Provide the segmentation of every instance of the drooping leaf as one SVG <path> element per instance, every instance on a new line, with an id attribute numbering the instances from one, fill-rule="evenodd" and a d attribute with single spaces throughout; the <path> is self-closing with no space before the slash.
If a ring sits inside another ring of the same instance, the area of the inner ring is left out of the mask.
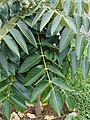
<path id="1" fill-rule="evenodd" d="M 75 98 L 73 96 L 69 96 L 69 94 L 66 98 L 66 102 L 68 106 L 69 109 L 72 110 L 75 108 L 76 102 Z"/>
<path id="2" fill-rule="evenodd" d="M 69 46 L 70 42 L 73 38 L 74 32 L 73 31 L 66 28 L 63 32 L 61 37 L 60 40 L 59 48 L 60 52 L 61 52 Z"/>
<path id="3" fill-rule="evenodd" d="M 40 96 L 48 86 L 49 84 L 50 83 L 46 80 L 41 80 L 43 81 L 39 82 L 35 88 L 32 93 L 31 100 L 30 102 L 32 102 Z"/>
<path id="4" fill-rule="evenodd" d="M 90 63 L 90 43 L 88 43 L 88 60 Z"/>
<path id="5" fill-rule="evenodd" d="M 15 94 L 11 94 L 10 97 L 11 102 L 15 105 L 22 108 L 26 109 L 27 108 L 25 104 L 25 100 L 24 100 L 20 97 Z"/>
<path id="6" fill-rule="evenodd" d="M 48 69 L 52 72 L 62 77 L 65 77 L 60 70 L 56 67 L 50 65 Z"/>
<path id="7" fill-rule="evenodd" d="M 84 14 L 84 0 L 76 0 L 77 13 L 81 16 Z"/>
<path id="8" fill-rule="evenodd" d="M 66 0 L 64 4 L 64 10 L 66 15 L 70 15 L 73 5 L 73 0 Z"/>
<path id="9" fill-rule="evenodd" d="M 25 86 L 29 86 L 39 79 L 46 71 L 45 72 L 44 66 L 40 65 L 33 68 L 33 69 L 29 71 L 24 81 Z"/>
<path id="10" fill-rule="evenodd" d="M 0 92 L 4 91 L 9 84 L 8 80 L 6 79 L 7 80 L 0 81 Z"/>
<path id="11" fill-rule="evenodd" d="M 48 87 L 47 88 L 43 93 L 42 96 L 42 102 L 45 103 L 50 97 L 51 91 L 51 87 L 50 86 Z"/>
<path id="12" fill-rule="evenodd" d="M 61 22 L 63 25 L 70 29 L 71 29 L 77 34 L 76 22 L 73 18 L 69 17 L 64 17 L 63 15 Z"/>
<path id="13" fill-rule="evenodd" d="M 65 61 L 63 64 L 63 74 L 66 75 L 68 74 L 70 65 L 68 61 Z"/>
<path id="14" fill-rule="evenodd" d="M 40 27 L 40 31 L 44 30 L 43 29 L 49 21 L 54 13 L 54 11 L 53 10 L 49 10 L 49 12 L 48 10 L 42 18 Z"/>
<path id="15" fill-rule="evenodd" d="M 76 22 L 77 30 L 79 33 L 82 23 L 82 17 L 77 14 L 73 16 L 76 18 L 74 18 Z"/>
<path id="16" fill-rule="evenodd" d="M 33 34 L 26 24 L 24 22 L 20 21 L 17 23 L 17 25 L 20 29 L 24 35 L 29 41 L 29 42 L 35 46 L 36 48 L 37 46 L 37 44 L 35 38 Z"/>
<path id="17" fill-rule="evenodd" d="M 27 71 L 32 67 L 40 62 L 41 58 L 41 55 L 39 54 L 35 54 L 31 55 L 25 59 L 25 60 L 22 64 L 19 70 L 19 73 L 23 73 Z"/>
<path id="18" fill-rule="evenodd" d="M 83 17 L 83 25 L 86 32 L 88 32 L 90 28 L 90 22 L 89 18 L 88 18 L 84 16 Z"/>
<path id="19" fill-rule="evenodd" d="M 77 60 L 77 57 L 74 50 L 73 52 L 72 50 L 71 55 L 71 63 L 73 72 L 75 75 L 80 65 L 80 60 Z"/>
<path id="20" fill-rule="evenodd" d="M 69 87 L 65 81 L 66 80 L 62 80 L 64 79 L 53 77 L 55 78 L 51 78 L 53 79 L 51 80 L 53 84 L 57 85 L 55 86 L 59 86 L 59 87 L 64 89 L 68 91 L 73 91 L 73 90 L 69 88 Z"/>
<path id="21" fill-rule="evenodd" d="M 3 111 L 3 112 L 5 116 L 8 120 L 10 119 L 11 112 L 11 108 L 10 101 L 9 99 L 6 99 L 3 104 L 3 109 L 2 107 Z"/>
<path id="22" fill-rule="evenodd" d="M 12 88 L 14 92 L 15 93 L 20 96 L 26 100 L 30 100 L 30 97 L 28 91 L 23 85 L 23 84 L 20 83 L 16 81 L 14 81 L 12 87 Z"/>
<path id="23" fill-rule="evenodd" d="M 84 36 L 78 35 L 76 39 L 76 43 L 75 47 L 77 48 L 75 48 L 77 59 L 79 60 L 84 50 L 85 46 L 85 40 Z"/>
<path id="24" fill-rule="evenodd" d="M 7 97 L 7 95 L 2 93 L 0 93 L 0 102 L 4 101 Z"/>
<path id="25" fill-rule="evenodd" d="M 6 34 L 3 38 L 3 39 L 9 48 L 19 57 L 20 57 L 19 51 L 18 47 L 14 41 L 11 36 L 7 35 Z"/>
<path id="26" fill-rule="evenodd" d="M 90 64 L 87 58 L 85 56 L 82 60 L 82 65 L 81 63 L 82 67 L 82 71 L 84 79 L 87 77 L 89 70 Z"/>
<path id="27" fill-rule="evenodd" d="M 32 22 L 32 25 L 33 27 L 42 16 L 46 10 L 46 9 L 47 8 L 43 7 L 39 9 L 37 13 Z"/>
<path id="28" fill-rule="evenodd" d="M 69 51 L 69 47 L 68 47 L 61 52 L 59 52 L 58 57 L 58 62 L 59 62 L 63 61 L 66 56 L 67 55 Z"/>
<path id="29" fill-rule="evenodd" d="M 53 108 L 55 111 L 56 113 L 57 111 L 58 116 L 60 116 L 62 109 L 63 105 L 63 101 L 62 96 L 59 90 L 53 88 L 51 92 L 50 99 L 51 104 Z"/>
<path id="30" fill-rule="evenodd" d="M 57 15 L 52 22 L 51 29 L 51 35 L 53 35 L 60 23 L 62 17 L 59 15 Z"/>
<path id="31" fill-rule="evenodd" d="M 6 75 L 9 75 L 8 68 L 8 64 L 7 59 L 3 52 L 0 50 L 0 64 L 5 72 L 8 74 Z"/>
<path id="32" fill-rule="evenodd" d="M 10 32 L 16 41 L 27 54 L 28 54 L 28 51 L 26 43 L 23 37 L 19 31 L 17 29 L 13 28 L 12 28 Z"/>
<path id="33" fill-rule="evenodd" d="M 9 68 L 9 72 L 14 75 L 15 75 L 15 70 L 16 66 L 15 68 L 16 65 L 12 62 L 10 63 L 8 63 Z"/>

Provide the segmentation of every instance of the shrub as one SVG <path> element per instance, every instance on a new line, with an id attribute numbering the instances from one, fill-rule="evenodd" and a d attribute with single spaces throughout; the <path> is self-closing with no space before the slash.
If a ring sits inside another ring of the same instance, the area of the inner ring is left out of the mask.
<path id="1" fill-rule="evenodd" d="M 57 113 L 60 116 L 64 103 L 68 104 L 69 109 L 73 110 L 75 103 L 74 104 L 75 99 L 71 93 L 74 92 L 67 80 L 68 73 L 71 73 L 72 79 L 73 81 L 79 67 L 81 66 L 83 75 L 85 79 L 89 71 L 90 53 L 90 40 L 89 36 L 90 21 L 88 13 L 90 12 L 90 2 L 86 0 L 41 0 L 13 0 L 15 1 L 9 0 L 1 0 L 0 7 L 0 28 L 1 26 L 0 33 L 0 100 L 3 104 L 2 108 L 5 116 L 10 119 L 11 107 L 13 103 L 20 112 L 26 109 L 25 101 L 27 101 L 34 104 L 37 103 L 37 98 L 41 95 L 41 100 L 44 104 L 44 102 L 49 102 L 50 104 Z"/>

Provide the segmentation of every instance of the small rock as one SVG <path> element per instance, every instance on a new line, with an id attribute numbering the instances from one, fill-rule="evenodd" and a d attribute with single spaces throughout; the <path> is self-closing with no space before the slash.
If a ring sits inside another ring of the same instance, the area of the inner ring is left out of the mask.
<path id="1" fill-rule="evenodd" d="M 37 117 L 33 114 L 29 113 L 27 113 L 27 116 L 32 119 L 32 118 L 36 118 Z"/>
<path id="2" fill-rule="evenodd" d="M 52 115 L 53 116 L 46 115 L 45 118 L 47 120 L 52 120 L 56 118 Z"/>
<path id="3" fill-rule="evenodd" d="M 17 113 L 13 112 L 11 115 L 10 120 L 20 120 L 19 115 L 18 117 Z"/>
<path id="4" fill-rule="evenodd" d="M 24 117 L 24 113 L 18 112 L 18 116 L 21 118 L 23 118 Z"/>

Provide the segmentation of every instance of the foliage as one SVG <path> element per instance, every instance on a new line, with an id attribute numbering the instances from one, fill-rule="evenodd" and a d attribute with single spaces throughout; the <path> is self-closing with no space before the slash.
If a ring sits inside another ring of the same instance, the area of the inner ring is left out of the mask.
<path id="1" fill-rule="evenodd" d="M 79 67 L 81 66 L 83 75 L 85 79 L 89 71 L 90 55 L 90 40 L 89 36 L 90 20 L 87 14 L 90 13 L 90 0 L 41 0 L 43 1 L 37 0 L 7 0 L 0 0 L 0 28 L 1 26 L 0 33 L 0 100 L 3 104 L 4 115 L 9 119 L 10 117 L 11 105 L 15 104 L 18 110 L 23 111 L 26 109 L 25 101 L 35 104 L 37 102 L 37 98 L 41 95 L 41 102 L 49 102 L 50 104 L 57 113 L 60 116 L 64 103 L 66 102 L 69 108 L 73 110 L 75 104 L 75 99 L 72 95 L 73 90 L 70 86 L 67 79 L 69 72 L 72 72 L 72 81 L 76 74 Z M 86 55 L 84 51 L 88 51 Z"/>
<path id="2" fill-rule="evenodd" d="M 73 84 L 74 89 L 76 89 L 77 93 L 76 92 L 77 99 L 77 103 L 76 107 L 78 111 L 79 115 L 78 113 L 78 119 L 81 120 L 85 119 L 86 120 L 90 119 L 90 79 L 89 81 L 90 72 L 88 78 L 84 80 L 83 81 L 83 77 L 81 71 L 79 70 L 78 74 L 80 74 L 76 76 L 76 79 Z"/>

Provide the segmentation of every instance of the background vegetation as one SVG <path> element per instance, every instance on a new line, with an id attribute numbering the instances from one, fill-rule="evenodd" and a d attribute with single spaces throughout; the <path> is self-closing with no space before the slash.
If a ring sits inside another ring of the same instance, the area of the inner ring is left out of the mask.
<path id="1" fill-rule="evenodd" d="M 78 119 L 90 119 L 90 107 L 89 103 L 90 99 L 89 80 L 85 80 L 88 74 L 90 66 L 90 16 L 89 18 L 90 10 L 90 0 L 41 0 L 43 1 L 37 0 L 1 0 L 0 3 L 0 63 L 0 102 L 2 102 L 2 107 L 3 113 L 7 119 L 9 119 L 12 111 L 12 105 L 16 106 L 17 110 L 23 112 L 27 107 L 25 101 L 30 102 L 28 103 L 36 104 L 40 101 L 45 104 L 48 103 L 52 107 L 59 117 L 63 114 L 63 110 L 65 105 L 68 107 L 68 111 L 71 112 L 78 113 Z M 74 118 L 70 118 L 71 115 L 69 113 L 69 120 Z M 35 108 L 39 110 L 41 108 Z M 38 102 L 38 98 L 40 99 Z"/>

